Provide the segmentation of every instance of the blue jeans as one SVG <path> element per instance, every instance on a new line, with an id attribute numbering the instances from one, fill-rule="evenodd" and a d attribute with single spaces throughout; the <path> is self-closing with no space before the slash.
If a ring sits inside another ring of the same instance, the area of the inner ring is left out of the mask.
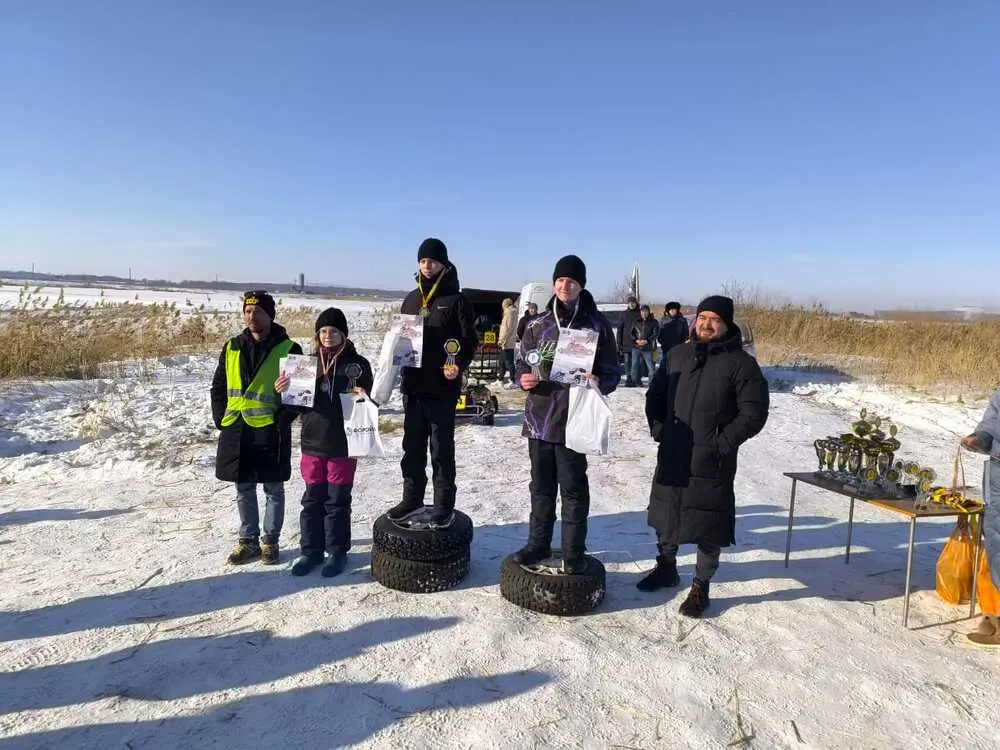
<path id="1" fill-rule="evenodd" d="M 240 539 L 250 539 L 257 540 L 260 536 L 260 525 L 256 483 L 236 483 L 237 493 L 237 505 L 241 523 L 239 535 Z M 281 532 L 284 518 L 285 495 L 283 482 L 264 482 L 265 508 L 263 527 L 264 537 L 269 539 L 272 543 L 276 543 Z"/>
<path id="2" fill-rule="evenodd" d="M 652 352 L 633 348 L 631 356 L 631 380 L 636 385 L 641 385 L 642 369 L 644 363 L 648 375 L 651 379 L 654 372 L 654 367 L 652 359 Z"/>

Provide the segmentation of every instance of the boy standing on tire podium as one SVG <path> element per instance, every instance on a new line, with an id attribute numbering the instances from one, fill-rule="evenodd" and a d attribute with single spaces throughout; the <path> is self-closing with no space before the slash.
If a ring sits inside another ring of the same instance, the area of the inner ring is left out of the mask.
<path id="1" fill-rule="evenodd" d="M 474 307 L 461 292 L 457 271 L 449 261 L 447 248 L 440 239 L 428 238 L 422 242 L 418 250 L 417 288 L 410 292 L 402 303 L 401 314 L 421 315 L 423 319 L 423 347 L 420 368 L 403 367 L 401 387 L 404 409 L 403 457 L 401 463 L 403 479 L 403 500 L 386 513 L 392 520 L 401 520 L 423 509 L 427 480 L 426 471 L 428 444 L 431 456 L 434 503 L 430 521 L 434 526 L 447 526 L 452 520 L 456 495 L 456 475 L 454 434 L 457 402 L 461 389 L 461 374 L 473 359 L 478 341 L 474 326 Z M 451 366 L 444 346 L 451 340 L 457 341 L 459 349 Z"/>
<path id="2" fill-rule="evenodd" d="M 519 385 L 527 392 L 522 435 L 528 438 L 531 473 L 531 508 L 528 544 L 514 555 L 514 561 L 521 565 L 531 565 L 550 557 L 557 493 L 561 495 L 563 571 L 570 574 L 578 573 L 583 565 L 590 499 L 586 456 L 565 447 L 565 432 L 568 414 L 569 385 L 542 379 L 542 362 L 549 359 L 545 353 L 554 352 L 562 328 L 597 330 L 599 335 L 594 367 L 589 377 L 605 395 L 615 391 L 621 375 L 614 332 L 610 324 L 598 310 L 591 294 L 586 289 L 586 266 L 578 256 L 568 255 L 558 261 L 553 272 L 553 294 L 544 313 L 528 322 L 520 345 L 516 366 Z"/>

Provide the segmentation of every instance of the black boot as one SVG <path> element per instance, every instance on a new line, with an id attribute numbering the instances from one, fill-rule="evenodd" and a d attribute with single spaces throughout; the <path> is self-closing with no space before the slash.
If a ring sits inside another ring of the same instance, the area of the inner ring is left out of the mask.
<path id="1" fill-rule="evenodd" d="M 294 576 L 302 576 L 306 575 L 316 567 L 322 563 L 322 558 L 308 555 L 300 555 L 293 563 L 291 567 L 291 574 Z"/>
<path id="2" fill-rule="evenodd" d="M 578 575 L 583 573 L 586 568 L 586 562 L 582 553 L 574 553 L 564 555 L 562 565 L 562 573 L 569 575 Z"/>
<path id="3" fill-rule="evenodd" d="M 450 492 L 444 494 L 435 496 L 433 508 L 431 512 L 429 521 L 431 525 L 440 528 L 445 528 L 449 526 L 454 519 L 455 497 L 449 496 Z"/>
<path id="4" fill-rule="evenodd" d="M 342 573 L 346 567 L 347 561 L 347 553 L 344 551 L 338 551 L 326 557 L 326 561 L 321 571 L 321 575 L 326 578 L 334 577 Z"/>
<path id="5" fill-rule="evenodd" d="M 635 585 L 640 591 L 651 592 L 661 588 L 677 586 L 681 581 L 676 566 L 676 559 L 658 555 L 656 559 L 656 565 L 651 571 Z"/>
<path id="6" fill-rule="evenodd" d="M 550 547 L 543 547 L 530 543 L 513 555 L 513 561 L 519 565 L 531 565 L 536 564 L 550 557 L 551 553 Z"/>
<path id="7" fill-rule="evenodd" d="M 411 496 L 405 496 L 402 501 L 387 512 L 387 516 L 394 521 L 402 520 L 422 510 L 424 506 L 422 500 Z"/>
<path id="8" fill-rule="evenodd" d="M 703 582 L 695 577 L 690 591 L 687 597 L 680 607 L 680 613 L 688 617 L 699 618 L 710 605 L 709 590 L 710 584 L 707 580 Z"/>

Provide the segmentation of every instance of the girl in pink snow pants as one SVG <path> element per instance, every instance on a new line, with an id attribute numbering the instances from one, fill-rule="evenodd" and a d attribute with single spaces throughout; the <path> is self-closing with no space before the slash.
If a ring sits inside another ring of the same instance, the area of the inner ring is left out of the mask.
<path id="1" fill-rule="evenodd" d="M 301 444 L 302 448 L 301 473 L 306 486 L 300 516 L 301 554 L 292 565 L 291 573 L 301 577 L 322 564 L 321 574 L 325 577 L 333 577 L 344 571 L 351 542 L 351 500 L 357 460 L 349 457 L 340 397 L 343 393 L 369 391 L 374 381 L 369 361 L 358 354 L 348 335 L 347 320 L 338 308 L 327 308 L 316 319 L 316 346 L 319 363 L 313 408 L 298 408 L 302 416 Z M 290 386 L 283 372 L 274 385 L 279 394 Z"/>

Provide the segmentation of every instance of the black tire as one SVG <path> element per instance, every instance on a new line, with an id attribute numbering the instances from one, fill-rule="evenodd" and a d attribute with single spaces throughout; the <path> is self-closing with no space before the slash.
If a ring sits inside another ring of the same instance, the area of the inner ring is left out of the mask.
<path id="1" fill-rule="evenodd" d="M 535 573 L 514 562 L 512 555 L 503 560 L 500 577 L 500 591 L 502 596 L 510 602 L 526 609 L 544 614 L 563 616 L 581 615 L 596 609 L 604 599 L 606 591 L 606 573 L 603 564 L 593 556 L 585 555 L 587 566 L 583 573 L 574 575 Z"/>
<path id="2" fill-rule="evenodd" d="M 469 572 L 470 562 L 469 547 L 446 559 L 435 562 L 422 562 L 403 559 L 391 555 L 379 548 L 373 546 L 371 556 L 371 572 L 374 579 L 387 588 L 408 593 L 434 593 L 452 588 L 462 581 Z"/>
<path id="3" fill-rule="evenodd" d="M 462 512 L 455 510 L 453 523 L 447 528 L 430 530 L 424 529 L 417 530 L 398 526 L 384 514 L 374 521 L 372 546 L 400 559 L 421 562 L 432 562 L 449 559 L 457 553 L 468 549 L 474 535 L 472 519 Z"/>

